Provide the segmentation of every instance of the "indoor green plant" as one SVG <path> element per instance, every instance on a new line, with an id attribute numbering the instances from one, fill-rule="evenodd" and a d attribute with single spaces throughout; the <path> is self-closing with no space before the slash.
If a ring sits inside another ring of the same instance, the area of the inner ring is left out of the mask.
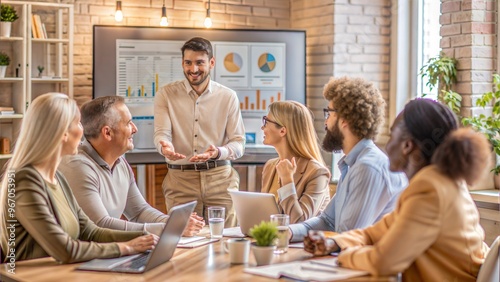
<path id="1" fill-rule="evenodd" d="M 10 63 L 10 57 L 5 53 L 0 51 L 0 76 L 1 78 L 5 77 L 5 75 L 7 67 Z"/>
<path id="2" fill-rule="evenodd" d="M 0 4 L 0 36 L 5 37 L 10 37 L 11 31 L 12 22 L 13 22 L 18 19 L 18 16 L 16 11 L 12 6 L 4 4 Z"/>
<path id="3" fill-rule="evenodd" d="M 451 90 L 452 85 L 456 80 L 457 69 L 456 68 L 457 61 L 453 58 L 447 57 L 443 52 L 441 54 L 428 60 L 427 64 L 422 67 L 419 74 L 422 78 L 428 78 L 428 82 L 425 84 L 431 89 L 438 88 L 438 101 L 448 106 L 455 114 L 460 115 L 460 111 L 462 98 L 461 95 Z M 422 96 L 426 96 L 424 92 Z"/>
<path id="4" fill-rule="evenodd" d="M 482 107 L 484 109 L 488 106 L 492 105 L 491 111 L 491 115 L 480 114 L 479 116 L 467 117 L 462 118 L 462 122 L 465 126 L 469 126 L 483 133 L 488 139 L 492 145 L 493 150 L 496 155 L 496 164 L 492 171 L 498 176 L 500 172 L 500 74 L 494 74 L 493 77 L 494 91 L 484 93 L 480 98 L 476 100 L 476 106 Z"/>
<path id="5" fill-rule="evenodd" d="M 250 229 L 250 235 L 255 239 L 255 243 L 252 243 L 252 250 L 256 259 L 257 265 L 265 265 L 270 264 L 273 256 L 274 250 L 276 249 L 275 242 L 278 237 L 278 229 L 275 223 L 268 222 L 262 221 L 259 225 L 255 225 L 254 227 Z"/>
<path id="6" fill-rule="evenodd" d="M 438 56 L 430 59 L 427 64 L 420 69 L 420 74 L 422 78 L 427 77 L 428 81 L 426 85 L 432 90 L 435 87 L 439 87 L 440 93 L 438 100 L 442 103 L 446 105 L 459 116 L 462 124 L 466 126 L 470 126 L 476 130 L 484 133 L 492 145 L 493 150 L 496 156 L 496 164 L 493 169 L 494 175 L 495 187 L 500 187 L 500 75 L 493 74 L 494 92 L 487 92 L 482 94 L 480 98 L 476 100 L 476 105 L 485 109 L 487 106 L 492 105 L 492 110 L 491 115 L 487 116 L 483 114 L 475 117 L 460 117 L 461 99 L 461 95 L 451 90 L 453 83 L 456 82 L 456 59 L 447 57 L 443 53 Z"/>

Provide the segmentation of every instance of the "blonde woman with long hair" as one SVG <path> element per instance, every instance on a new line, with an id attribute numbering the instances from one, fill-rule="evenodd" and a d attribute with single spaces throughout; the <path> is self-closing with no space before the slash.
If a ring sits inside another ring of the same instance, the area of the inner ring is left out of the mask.
<path id="1" fill-rule="evenodd" d="M 329 189 L 330 172 L 325 166 L 318 143 L 318 138 L 315 131 L 311 112 L 306 106 L 294 101 L 279 101 L 271 104 L 267 115 L 263 117 L 263 122 L 264 144 L 273 146 L 276 150 L 279 157 L 266 162 L 263 171 L 261 192 L 270 193 L 275 195 L 279 206 L 282 212 L 290 216 L 290 223 L 298 223 L 318 215 L 326 206 L 330 200 Z"/>
<path id="2" fill-rule="evenodd" d="M 141 236 L 144 232 L 117 231 L 97 227 L 83 212 L 78 205 L 65 178 L 56 170 L 62 156 L 76 154 L 83 131 L 80 121 L 80 114 L 75 101 L 60 93 L 47 93 L 35 99 L 26 113 L 12 157 L 7 166 L 2 180 L 0 194 L 1 205 L 0 212 L 0 241 L 4 262 L 25 260 L 50 256 L 62 263 L 70 263 L 84 261 L 96 258 L 110 258 L 142 252 L 153 248 L 159 238 L 155 235 Z"/>

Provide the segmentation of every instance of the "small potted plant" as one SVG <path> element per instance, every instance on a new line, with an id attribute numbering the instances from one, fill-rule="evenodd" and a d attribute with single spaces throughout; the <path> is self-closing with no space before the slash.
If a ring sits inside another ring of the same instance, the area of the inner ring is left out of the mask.
<path id="1" fill-rule="evenodd" d="M 10 37 L 12 25 L 12 21 L 13 22 L 18 19 L 18 16 L 16 11 L 12 6 L 4 4 L 0 4 L 0 37 Z"/>
<path id="2" fill-rule="evenodd" d="M 255 225 L 254 227 L 250 229 L 250 235 L 256 240 L 252 245 L 252 250 L 254 254 L 256 261 L 257 265 L 269 265 L 273 257 L 274 251 L 276 249 L 275 242 L 278 237 L 278 229 L 275 223 L 268 222 L 262 221 L 259 225 Z"/>
<path id="3" fill-rule="evenodd" d="M 0 78 L 4 78 L 5 76 L 6 71 L 7 67 L 10 63 L 10 57 L 5 53 L 0 51 Z"/>

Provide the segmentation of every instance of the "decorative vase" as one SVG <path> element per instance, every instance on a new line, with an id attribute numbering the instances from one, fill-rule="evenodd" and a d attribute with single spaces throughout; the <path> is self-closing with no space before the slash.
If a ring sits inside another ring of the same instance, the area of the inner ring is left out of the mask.
<path id="1" fill-rule="evenodd" d="M 7 67 L 6 65 L 0 65 L 0 78 L 4 78 L 6 73 Z"/>
<path id="2" fill-rule="evenodd" d="M 10 37 L 11 34 L 11 30 L 12 22 L 2 22 L 4 21 L 0 22 L 0 37 Z"/>
<path id="3" fill-rule="evenodd" d="M 254 255 L 257 265 L 257 266 L 266 265 L 270 264 L 272 260 L 276 246 L 258 246 L 254 243 L 252 243 L 252 251 Z"/>

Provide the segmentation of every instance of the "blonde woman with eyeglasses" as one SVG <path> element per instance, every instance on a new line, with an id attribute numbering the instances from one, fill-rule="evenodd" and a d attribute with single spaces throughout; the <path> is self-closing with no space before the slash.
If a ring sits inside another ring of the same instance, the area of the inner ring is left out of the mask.
<path id="1" fill-rule="evenodd" d="M 294 101 L 279 101 L 271 104 L 267 115 L 263 117 L 263 124 L 262 128 L 264 137 L 264 144 L 273 146 L 276 150 L 279 157 L 266 162 L 263 171 L 261 192 L 274 194 L 278 204 L 283 213 L 290 215 L 290 223 L 298 223 L 318 215 L 326 206 L 330 200 L 329 189 L 330 172 L 326 167 L 320 152 L 317 135 L 315 131 L 311 112 L 306 106 Z"/>

